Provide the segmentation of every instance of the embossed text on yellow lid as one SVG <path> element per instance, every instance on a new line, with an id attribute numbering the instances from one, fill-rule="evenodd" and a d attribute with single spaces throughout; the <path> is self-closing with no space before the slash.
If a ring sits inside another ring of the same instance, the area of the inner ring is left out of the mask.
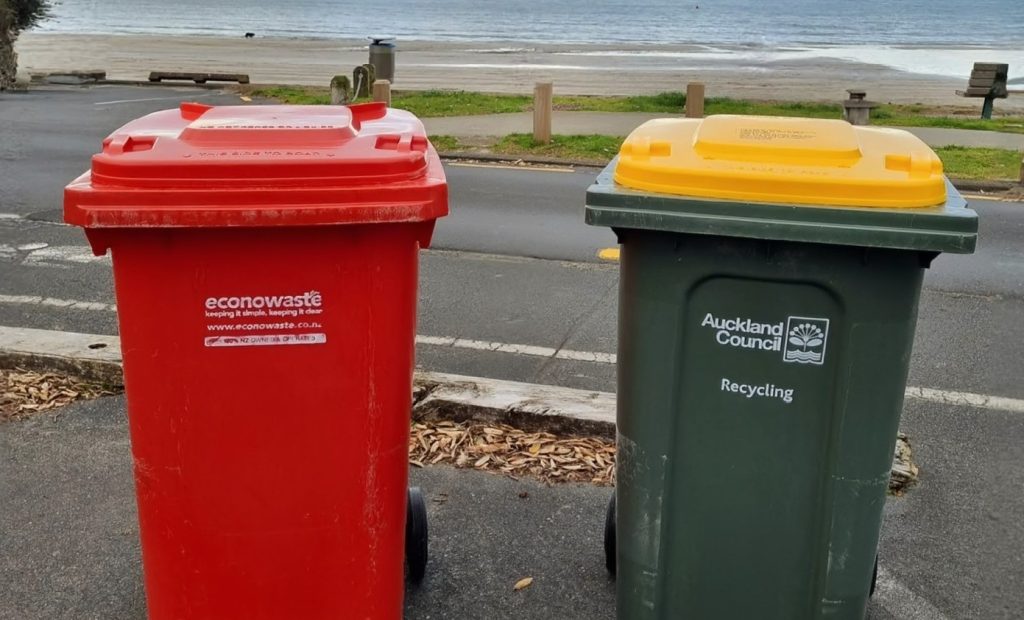
<path id="1" fill-rule="evenodd" d="M 661 119 L 648 122 L 635 129 L 622 145 L 614 180 L 627 187 L 666 194 L 755 202 L 891 208 L 919 208 L 943 204 L 947 198 L 941 163 L 935 153 L 917 137 L 903 130 L 853 126 L 841 120 L 722 115 L 699 119 Z"/>

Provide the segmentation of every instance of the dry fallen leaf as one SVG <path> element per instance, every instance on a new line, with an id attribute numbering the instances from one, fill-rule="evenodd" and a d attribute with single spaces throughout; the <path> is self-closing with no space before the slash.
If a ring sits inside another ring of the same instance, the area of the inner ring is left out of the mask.
<path id="1" fill-rule="evenodd" d="M 519 591 L 524 589 L 530 586 L 533 582 L 533 577 L 525 577 L 516 582 L 514 586 L 514 591 Z"/>
<path id="2" fill-rule="evenodd" d="M 409 461 L 415 467 L 443 463 L 459 467 L 500 473 L 514 480 L 531 477 L 549 484 L 573 482 L 607 486 L 614 486 L 616 446 L 613 440 L 597 436 L 559 436 L 543 432 L 529 432 L 504 424 L 469 422 L 432 421 L 414 423 L 411 428 L 409 447 Z M 890 491 L 897 494 L 918 479 L 919 471 L 912 461 L 910 447 L 902 435 L 896 447 L 896 463 L 892 471 Z M 0 389 L 0 411 L 4 406 L 4 392 Z M 51 396 L 60 392 L 50 387 Z"/>
<path id="3" fill-rule="evenodd" d="M 22 417 L 30 413 L 55 409 L 81 399 L 89 399 L 116 393 L 114 389 L 72 377 L 50 373 L 42 373 L 17 369 L 11 370 L 0 369 L 0 421 Z"/>
<path id="4" fill-rule="evenodd" d="M 549 483 L 558 482 L 584 482 L 602 485 L 613 485 L 615 444 L 612 440 L 600 437 L 560 436 L 543 432 L 528 432 L 505 424 L 485 424 L 472 422 L 432 421 L 414 423 L 411 428 L 409 447 L 410 462 L 414 465 L 444 463 L 457 467 L 499 472 L 517 480 L 517 476 L 528 475 Z"/>

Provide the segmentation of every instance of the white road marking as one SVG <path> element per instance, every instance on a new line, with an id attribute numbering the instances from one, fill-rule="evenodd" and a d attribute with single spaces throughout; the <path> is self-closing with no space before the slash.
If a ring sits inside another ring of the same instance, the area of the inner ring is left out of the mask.
<path id="1" fill-rule="evenodd" d="M 17 258 L 17 254 L 20 253 L 23 264 L 29 266 L 63 267 L 67 264 L 99 264 L 110 263 L 110 255 L 96 256 L 93 252 L 91 247 L 79 245 L 61 245 L 53 246 L 44 242 L 27 242 L 14 247 L 7 245 L 0 246 L 0 253 L 5 258 Z"/>
<path id="2" fill-rule="evenodd" d="M 94 102 L 94 105 L 99 106 L 112 105 L 128 103 L 159 101 L 170 100 L 188 100 L 202 98 L 211 96 L 215 93 L 207 93 L 205 94 L 198 94 L 186 97 L 179 96 L 175 97 L 163 97 L 145 98 L 133 99 L 117 100 L 101 102 Z"/>
<path id="3" fill-rule="evenodd" d="M 549 357 L 553 356 L 557 353 L 557 349 L 546 347 L 531 345 L 496 342 L 459 338 L 453 342 L 452 347 L 458 348 L 517 354 L 541 357 Z"/>
<path id="4" fill-rule="evenodd" d="M 418 335 L 416 337 L 416 343 L 420 344 L 438 346 L 452 346 L 456 340 L 455 338 Z"/>
<path id="5" fill-rule="evenodd" d="M 928 601 L 894 579 L 890 573 L 880 566 L 873 600 L 894 616 L 903 620 L 949 620 L 947 616 Z"/>
<path id="6" fill-rule="evenodd" d="M 417 344 L 515 354 L 543 357 L 552 357 L 558 359 L 604 363 L 615 363 L 616 355 L 611 353 L 580 351 L 568 349 L 558 349 L 540 346 L 468 339 L 461 338 L 418 335 L 416 339 Z"/>
<path id="7" fill-rule="evenodd" d="M 556 358 L 568 360 L 612 364 L 616 364 L 616 354 L 601 352 L 580 351 L 564 349 L 560 349 L 555 355 Z"/>
<path id="8" fill-rule="evenodd" d="M 9 227 L 14 227 L 37 228 L 43 225 L 67 227 L 69 224 L 62 221 L 53 221 L 42 219 L 29 219 L 29 217 L 24 215 L 11 213 L 0 213 L 0 224 Z"/>
<path id="9" fill-rule="evenodd" d="M 99 302 L 92 302 L 52 298 L 48 297 L 24 295 L 12 295 L 0 294 L 0 304 L 19 305 L 37 305 L 77 310 L 106 311 L 112 312 L 116 311 L 116 305 Z"/>
<path id="10" fill-rule="evenodd" d="M 964 406 L 1020 413 L 1024 413 L 1024 400 L 997 396 L 955 391 L 950 391 L 921 387 L 907 387 L 906 392 L 906 397 L 925 401 L 958 406 Z"/>
<path id="11" fill-rule="evenodd" d="M 512 354 L 605 364 L 617 364 L 617 357 L 615 353 L 575 350 L 531 345 L 479 340 L 445 336 L 416 335 L 416 343 L 422 345 Z M 907 386 L 905 393 L 906 398 L 951 405 L 996 410 L 1024 414 L 1024 400 L 998 396 L 911 386 Z M 116 311 L 115 305 L 106 303 L 59 299 L 39 296 L 0 294 L 0 304 L 17 305 L 38 305 L 76 310 L 87 310 L 111 312 Z"/>
<path id="12" fill-rule="evenodd" d="M 88 246 L 47 246 L 43 243 L 44 247 L 30 250 L 24 260 L 24 264 L 36 266 L 42 265 L 51 266 L 56 266 L 60 263 L 69 263 L 84 264 L 110 262 L 110 255 L 96 256 Z M 34 248 L 41 244 L 29 244 L 18 248 Z"/>

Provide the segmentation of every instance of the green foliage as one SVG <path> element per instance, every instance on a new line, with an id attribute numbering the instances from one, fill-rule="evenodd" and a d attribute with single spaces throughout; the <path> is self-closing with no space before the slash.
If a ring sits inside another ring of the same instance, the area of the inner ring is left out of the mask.
<path id="1" fill-rule="evenodd" d="M 871 119 L 872 124 L 906 127 L 931 127 L 964 129 L 1024 134 L 1024 116 L 1012 116 L 996 117 L 990 120 L 968 117 L 961 115 L 954 116 L 942 115 L 917 115 L 901 106 L 884 106 L 872 112 Z"/>
<path id="2" fill-rule="evenodd" d="M 551 144 L 545 145 L 536 143 L 531 134 L 512 134 L 502 138 L 488 148 L 490 152 L 512 155 L 546 157 L 605 164 L 616 154 L 622 142 L 622 138 L 604 135 L 554 135 Z M 943 163 L 946 175 L 956 179 L 991 180 L 1014 180 L 1019 178 L 1023 153 L 1014 150 L 960 147 L 951 146 L 935 149 Z M 432 141 L 438 146 L 438 137 L 431 137 Z M 458 150 L 439 146 L 439 150 Z"/>
<path id="3" fill-rule="evenodd" d="M 491 149 L 495 153 L 515 155 L 527 155 L 585 161 L 604 164 L 617 154 L 623 140 L 619 137 L 603 135 L 554 135 L 550 144 L 540 144 L 535 142 L 531 134 L 511 134 L 500 139 Z"/>
<path id="4" fill-rule="evenodd" d="M 430 141 L 438 152 L 455 152 L 461 150 L 462 146 L 458 138 L 450 135 L 431 135 L 429 137 Z"/>
<path id="5" fill-rule="evenodd" d="M 489 114 L 519 112 L 526 110 L 532 102 L 532 97 L 517 95 L 498 95 L 461 91 L 428 90 L 430 91 L 397 91 L 393 93 L 392 106 L 409 111 L 421 118 Z"/>
<path id="6" fill-rule="evenodd" d="M 1020 174 L 1022 157 L 1023 153 L 1015 150 L 986 148 L 973 148 L 953 146 L 948 146 L 935 149 L 937 154 L 943 162 L 944 170 L 949 177 L 963 179 L 994 180 L 1017 180 Z"/>
<path id="7" fill-rule="evenodd" d="M 33 26 L 49 16 L 51 5 L 50 0 L 0 0 L 0 24 L 3 28 L 16 36 L 20 32 Z"/>
<path id="8" fill-rule="evenodd" d="M 555 96 L 553 102 L 554 110 L 567 111 L 631 112 L 662 113 L 681 113 L 685 105 L 685 94 L 678 92 L 666 92 L 661 94 L 623 97 L 613 96 Z"/>
<path id="9" fill-rule="evenodd" d="M 836 119 L 841 117 L 842 109 L 839 103 L 805 102 L 781 102 L 742 100 L 727 98 L 708 98 L 705 103 L 705 111 L 706 115 L 719 114 L 758 115 L 794 117 Z"/>
<path id="10" fill-rule="evenodd" d="M 330 103 L 330 94 L 328 89 L 308 87 L 273 86 L 244 91 L 253 96 L 262 97 L 279 101 L 286 104 L 305 105 L 325 105 Z M 347 76 L 341 76 L 348 80 Z"/>

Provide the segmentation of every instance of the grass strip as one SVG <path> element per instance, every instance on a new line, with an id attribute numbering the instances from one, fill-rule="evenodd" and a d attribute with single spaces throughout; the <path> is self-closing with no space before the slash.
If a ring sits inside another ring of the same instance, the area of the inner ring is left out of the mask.
<path id="1" fill-rule="evenodd" d="M 394 91 L 392 106 L 410 111 L 422 118 L 527 112 L 532 109 L 532 97 L 525 95 L 480 93 L 465 91 L 428 90 L 424 91 Z M 872 111 L 872 124 L 880 125 L 952 128 L 1024 134 L 1024 116 L 1001 116 L 988 121 L 977 118 L 979 111 L 971 107 L 929 106 L 918 104 L 884 104 Z M 623 112 L 681 114 L 685 108 L 685 94 L 681 92 L 666 92 L 653 95 L 621 96 L 555 96 L 553 106 L 560 111 Z M 708 98 L 705 103 L 705 114 L 727 114 L 760 115 L 813 118 L 839 118 L 841 113 L 840 103 L 742 100 L 730 98 Z M 328 88 L 316 87 L 274 86 L 246 90 L 247 94 L 268 98 L 291 104 L 328 104 L 330 99 Z"/>

